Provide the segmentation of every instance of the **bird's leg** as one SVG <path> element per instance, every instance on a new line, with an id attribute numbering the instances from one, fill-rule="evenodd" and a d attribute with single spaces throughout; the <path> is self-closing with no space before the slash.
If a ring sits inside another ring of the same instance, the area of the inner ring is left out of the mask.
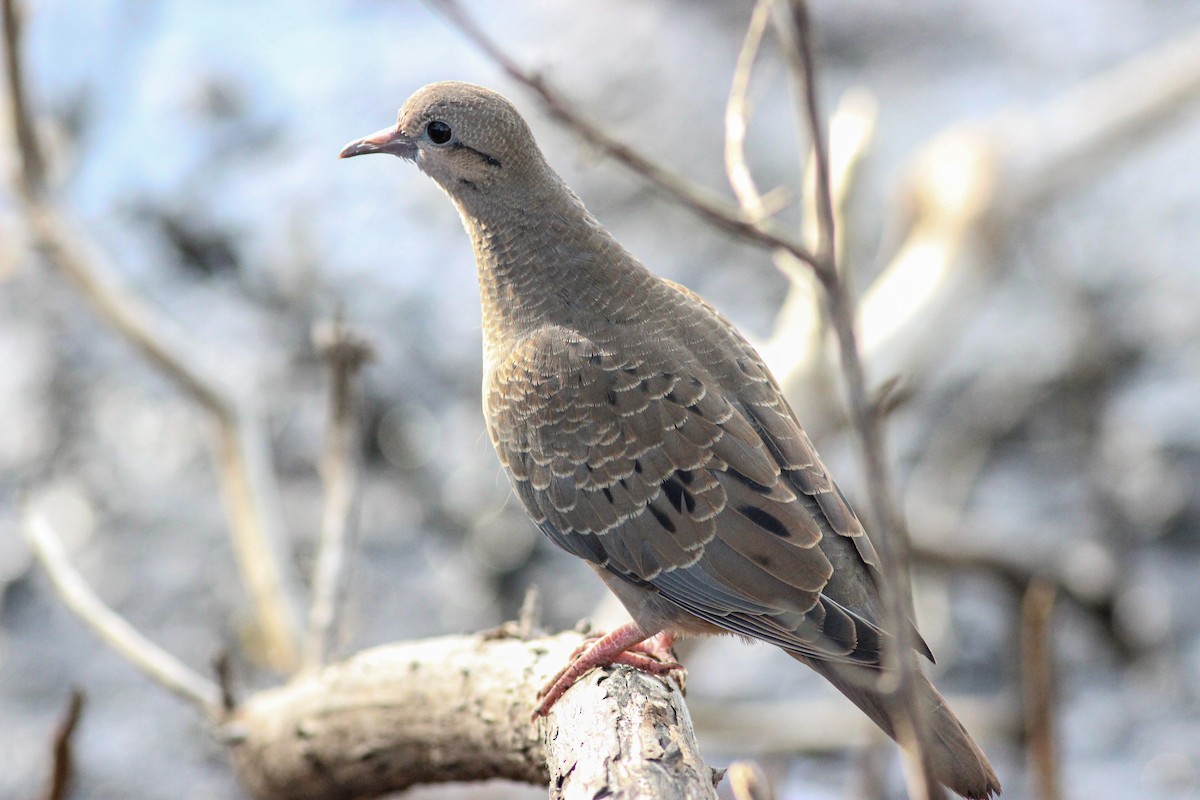
<path id="1" fill-rule="evenodd" d="M 533 714 L 534 719 L 546 715 L 550 709 L 577 680 L 594 667 L 621 664 L 653 674 L 663 674 L 684 668 L 674 660 L 671 650 L 675 636 L 665 630 L 652 635 L 632 621 L 615 629 L 591 643 L 586 642 L 575 651 L 569 664 L 557 673 L 539 693 L 540 702 Z"/>

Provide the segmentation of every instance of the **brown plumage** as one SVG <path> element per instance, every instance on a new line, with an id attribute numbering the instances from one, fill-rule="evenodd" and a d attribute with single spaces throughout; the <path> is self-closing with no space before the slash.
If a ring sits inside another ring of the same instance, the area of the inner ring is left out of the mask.
<path id="1" fill-rule="evenodd" d="M 725 318 L 689 290 L 654 276 L 617 243 L 546 163 L 527 125 L 507 99 L 481 87 L 449 82 L 425 86 L 407 101 L 395 126 L 349 144 L 341 157 L 386 151 L 413 161 L 448 192 L 473 242 L 481 290 L 485 357 L 484 405 L 490 437 L 523 505 L 539 528 L 561 548 L 588 561 L 625 605 L 634 620 L 582 654 L 547 691 L 542 713 L 589 667 L 617 660 L 653 668 L 653 661 L 628 651 L 652 636 L 728 632 L 774 644 L 824 675 L 890 735 L 894 731 L 884 700 L 871 686 L 880 669 L 882 638 L 876 552 L 759 355 Z M 922 679 L 919 694 L 929 710 L 931 752 L 938 779 L 967 798 L 985 798 L 999 792 L 999 782 L 984 756 L 932 686 Z"/>

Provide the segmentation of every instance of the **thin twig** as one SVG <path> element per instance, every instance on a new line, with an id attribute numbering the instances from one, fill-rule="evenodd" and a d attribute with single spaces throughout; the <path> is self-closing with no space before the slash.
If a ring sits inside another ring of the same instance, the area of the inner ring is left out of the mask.
<path id="1" fill-rule="evenodd" d="M 775 795 L 772 787 L 761 767 L 753 761 L 736 761 L 729 766 L 726 772 L 726 777 L 730 785 L 735 800 L 774 800 Z"/>
<path id="2" fill-rule="evenodd" d="M 50 781 L 43 795 L 43 800 L 66 800 L 74 779 L 73 737 L 79 723 L 84 702 L 84 693 L 75 687 L 71 692 L 66 708 L 56 728 L 53 743 L 53 760 Z"/>
<path id="3" fill-rule="evenodd" d="M 233 712 L 238 706 L 238 699 L 234 688 L 232 664 L 230 655 L 227 650 L 221 650 L 213 660 L 213 670 L 216 676 L 221 695 L 222 707 L 225 712 Z"/>
<path id="4" fill-rule="evenodd" d="M 745 140 L 748 123 L 747 95 L 754 66 L 775 0 L 758 0 L 753 11 L 736 64 L 725 110 L 725 135 L 724 160 L 728 181 L 744 214 L 751 220 L 762 219 L 765 215 L 763 200 L 745 159 Z"/>
<path id="5" fill-rule="evenodd" d="M 313 335 L 314 342 L 328 364 L 331 376 L 330 387 L 329 418 L 322 464 L 325 498 L 317 558 L 314 566 L 312 598 L 301 663 L 305 669 L 313 669 L 324 665 L 337 615 L 345 568 L 347 547 L 354 527 L 359 478 L 357 409 L 354 379 L 363 365 L 373 358 L 373 350 L 368 342 L 348 330 L 339 318 L 329 325 L 317 327 Z"/>
<path id="6" fill-rule="evenodd" d="M 537 95 L 546 111 L 592 146 L 639 175 L 661 191 L 717 228 L 764 247 L 785 250 L 804 263 L 811 265 L 816 263 L 814 255 L 799 242 L 765 220 L 753 220 L 677 173 L 664 168 L 654 160 L 615 138 L 586 119 L 540 76 L 526 70 L 510 57 L 466 14 L 455 0 L 427 0 L 436 8 L 513 79 Z"/>
<path id="7" fill-rule="evenodd" d="M 779 25 L 781 38 L 786 46 L 785 51 L 795 76 L 802 87 L 803 117 L 813 156 L 817 226 L 817 239 L 814 250 L 817 260 L 816 268 L 819 275 L 823 271 L 836 272 L 834 245 L 837 227 L 835 216 L 825 129 L 821 122 L 815 68 L 811 24 L 807 7 L 803 0 L 788 0 L 787 9 L 790 25 Z"/>
<path id="8" fill-rule="evenodd" d="M 940 793 L 922 737 L 925 728 L 922 705 L 916 700 L 917 679 L 912 629 L 911 592 L 907 535 L 896 501 L 885 449 L 883 426 L 871 398 L 854 328 L 855 308 L 852 294 L 837 263 L 836 228 L 828 155 L 819 108 L 811 21 L 805 0 L 787 0 L 789 25 L 779 26 L 788 51 L 793 51 L 803 89 L 804 116 L 813 151 L 817 221 L 816 275 L 826 289 L 831 321 L 839 346 L 843 375 L 865 476 L 875 544 L 879 552 L 884 626 L 892 635 L 892 645 L 884 655 L 891 667 L 889 674 L 894 683 L 893 693 L 894 728 L 911 767 L 906 772 L 911 797 L 938 800 Z"/>
<path id="9" fill-rule="evenodd" d="M 831 396 L 833 380 L 828 370 L 829 360 L 826 355 L 827 308 L 818 290 L 813 272 L 799 264 L 786 251 L 776 250 L 772 255 L 776 268 L 788 278 L 789 288 L 777 314 L 771 336 L 758 347 L 790 398 L 796 396 L 795 388 L 789 386 L 792 375 L 803 374 L 805 378 L 804 390 L 807 396 Z M 829 151 L 831 187 L 834 195 L 834 211 L 837 222 L 836 263 L 842 264 L 847 225 L 847 207 L 862 163 L 872 144 L 878 111 L 874 98 L 865 90 L 855 89 L 846 92 L 840 99 L 829 120 Z M 816 205 L 807 201 L 803 207 L 802 240 L 810 246 L 816 240 Z M 806 417 L 813 412 L 816 402 L 802 402 L 795 406 L 806 408 Z M 811 157 L 807 160 L 806 177 L 814 171 Z"/>
<path id="10" fill-rule="evenodd" d="M 221 692 L 218 686 L 192 670 L 172 655 L 146 638 L 100 599 L 77 570 L 71 565 L 61 542 L 44 516 L 35 513 L 29 516 L 24 527 L 26 539 L 35 555 L 44 567 L 64 604 L 116 651 L 158 683 L 193 705 L 209 720 L 216 721 L 221 717 Z"/>
<path id="11" fill-rule="evenodd" d="M 15 5 L 15 0 L 2 0 L 4 23 L 5 66 L 7 81 L 7 93 L 10 105 L 9 114 L 14 124 L 14 131 L 21 161 L 19 176 L 22 191 L 28 193 L 46 184 L 44 162 L 32 118 L 23 112 L 27 105 L 25 87 L 21 79 L 22 31 L 22 21 Z"/>
<path id="12" fill-rule="evenodd" d="M 531 639 L 539 629 L 541 622 L 542 605 L 539 591 L 536 584 L 530 584 L 525 593 L 516 622 L 516 636 L 524 641 Z"/>
<path id="13" fill-rule="evenodd" d="M 104 321 L 133 345 L 155 367 L 210 414 L 216 425 L 216 454 L 217 470 L 225 497 L 235 554 L 245 583 L 255 606 L 267 661 L 280 669 L 291 669 L 297 662 L 297 581 L 288 569 L 289 561 L 281 557 L 283 541 L 274 472 L 271 467 L 266 434 L 255 415 L 247 413 L 239 395 L 202 367 L 197 356 L 142 299 L 122 286 L 116 277 L 117 272 L 106 256 L 52 196 L 22 76 L 20 23 L 12 0 L 3 0 L 6 77 L 10 102 L 9 117 L 21 154 L 21 166 L 16 181 L 27 217 L 45 254 L 71 281 Z"/>
<path id="14" fill-rule="evenodd" d="M 1058 800 L 1061 796 L 1058 767 L 1055 719 L 1055 701 L 1051 623 L 1057 592 L 1052 584 L 1038 580 L 1030 583 L 1022 602 L 1021 625 L 1021 667 L 1026 740 L 1029 768 L 1037 788 L 1036 795 L 1042 800 Z"/>

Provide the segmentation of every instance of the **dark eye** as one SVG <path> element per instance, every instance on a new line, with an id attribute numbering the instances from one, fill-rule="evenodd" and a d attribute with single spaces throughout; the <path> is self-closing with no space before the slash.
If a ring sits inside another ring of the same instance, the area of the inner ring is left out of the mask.
<path id="1" fill-rule="evenodd" d="M 450 126 L 444 122 L 437 120 L 427 123 L 426 132 L 430 140 L 435 144 L 445 144 L 451 139 L 452 133 Z"/>

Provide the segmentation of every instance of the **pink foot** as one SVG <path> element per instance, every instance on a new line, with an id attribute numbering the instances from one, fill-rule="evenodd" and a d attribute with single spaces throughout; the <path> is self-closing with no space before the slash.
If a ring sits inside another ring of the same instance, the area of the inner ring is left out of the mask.
<path id="1" fill-rule="evenodd" d="M 540 702 L 533 714 L 533 719 L 547 715 L 550 709 L 577 680 L 594 667 L 621 664 L 653 674 L 660 675 L 684 668 L 676 662 L 671 651 L 675 636 L 668 632 L 648 634 L 634 622 L 629 622 L 592 642 L 585 641 L 573 654 L 570 663 L 556 674 L 539 693 Z"/>

